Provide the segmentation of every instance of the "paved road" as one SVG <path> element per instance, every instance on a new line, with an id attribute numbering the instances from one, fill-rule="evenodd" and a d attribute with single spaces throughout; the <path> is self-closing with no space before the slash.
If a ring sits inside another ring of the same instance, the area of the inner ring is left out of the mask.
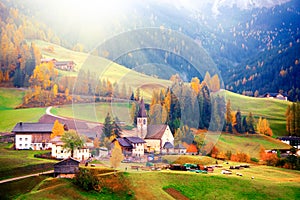
<path id="1" fill-rule="evenodd" d="M 37 176 L 45 174 L 49 174 L 54 173 L 54 170 L 50 170 L 50 171 L 43 172 L 34 174 L 27 175 L 19 177 L 12 178 L 3 180 L 0 181 L 0 184 L 13 181 L 22 179 L 30 177 Z"/>
<path id="2" fill-rule="evenodd" d="M 46 114 L 52 116 L 56 118 L 62 119 L 66 119 L 66 118 L 55 115 L 51 113 L 52 106 L 48 106 L 50 107 L 47 107 L 46 112 Z"/>

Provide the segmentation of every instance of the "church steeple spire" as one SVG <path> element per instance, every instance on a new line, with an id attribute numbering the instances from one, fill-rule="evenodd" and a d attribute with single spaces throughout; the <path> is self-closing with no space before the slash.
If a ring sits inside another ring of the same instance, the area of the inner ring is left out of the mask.
<path id="1" fill-rule="evenodd" d="M 147 114 L 143 98 L 142 98 L 139 105 L 139 109 L 137 117 L 137 122 L 138 136 L 144 139 L 146 137 L 147 133 Z"/>

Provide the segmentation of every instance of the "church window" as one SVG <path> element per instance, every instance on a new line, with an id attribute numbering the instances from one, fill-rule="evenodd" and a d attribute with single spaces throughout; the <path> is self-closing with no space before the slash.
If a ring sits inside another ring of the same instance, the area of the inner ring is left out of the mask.
<path id="1" fill-rule="evenodd" d="M 144 119 L 143 122 L 144 126 L 146 123 L 146 119 Z"/>

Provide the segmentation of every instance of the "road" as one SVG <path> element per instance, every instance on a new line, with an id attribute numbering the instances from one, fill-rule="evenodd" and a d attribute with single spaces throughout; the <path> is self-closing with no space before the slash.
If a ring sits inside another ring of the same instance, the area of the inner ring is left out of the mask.
<path id="1" fill-rule="evenodd" d="M 46 114 L 54 117 L 57 118 L 66 120 L 66 118 L 55 115 L 51 113 L 52 106 L 48 106 L 50 107 L 47 107 L 46 112 Z"/>
<path id="2" fill-rule="evenodd" d="M 30 177 L 37 176 L 41 175 L 54 173 L 54 170 L 50 170 L 50 171 L 43 172 L 34 174 L 27 175 L 19 177 L 9 178 L 11 179 L 5 179 L 0 181 L 0 184 L 9 182 L 18 180 L 23 179 Z"/>

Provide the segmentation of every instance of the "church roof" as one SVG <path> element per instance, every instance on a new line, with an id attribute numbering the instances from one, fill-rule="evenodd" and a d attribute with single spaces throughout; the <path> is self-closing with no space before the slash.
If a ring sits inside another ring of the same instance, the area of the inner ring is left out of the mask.
<path id="1" fill-rule="evenodd" d="M 147 117 L 147 114 L 144 102 L 143 98 L 142 98 L 140 103 L 139 106 L 138 116 L 136 117 L 144 117 L 142 118 Z"/>
<path id="2" fill-rule="evenodd" d="M 147 134 L 145 138 L 146 139 L 161 139 L 168 125 L 148 125 L 147 130 Z"/>

